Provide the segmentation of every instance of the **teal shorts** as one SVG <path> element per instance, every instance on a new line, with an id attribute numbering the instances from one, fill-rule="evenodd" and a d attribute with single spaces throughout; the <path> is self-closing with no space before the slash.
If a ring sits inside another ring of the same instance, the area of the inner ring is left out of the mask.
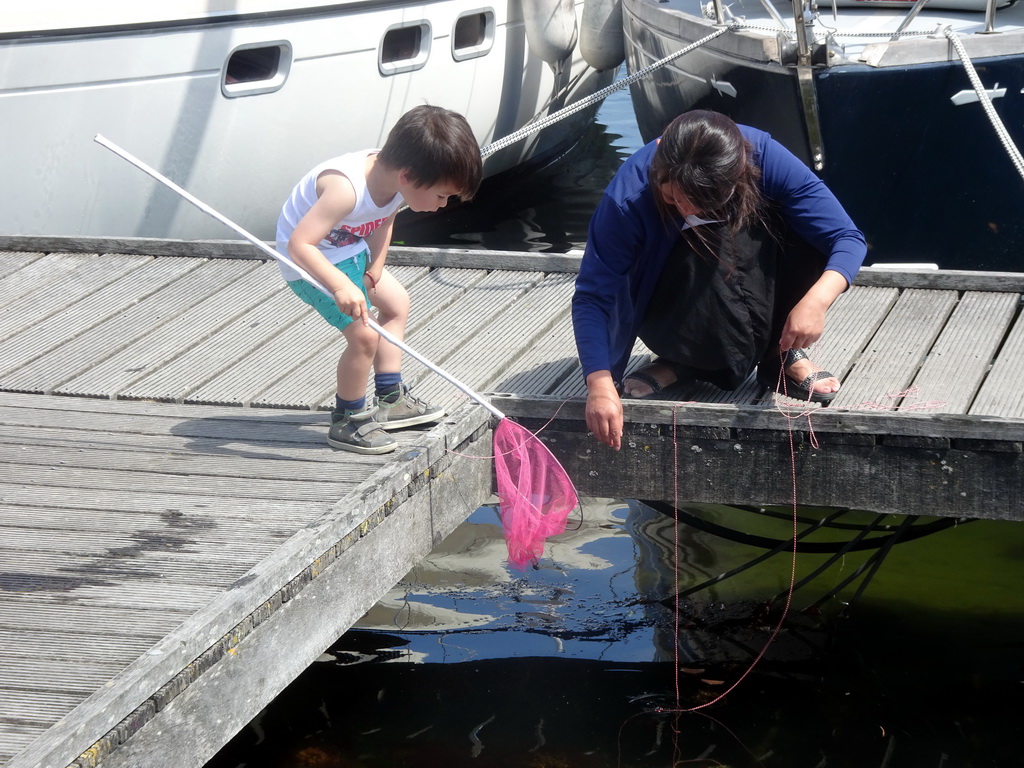
<path id="1" fill-rule="evenodd" d="M 315 309 L 317 313 L 333 326 L 342 331 L 352 322 L 353 318 L 341 312 L 332 298 L 328 296 L 305 280 L 300 279 L 286 283 L 301 300 Z M 368 307 L 372 306 L 363 281 L 363 275 L 366 270 L 368 258 L 368 252 L 364 251 L 356 257 L 345 260 L 334 265 L 344 274 L 362 291 Z"/>

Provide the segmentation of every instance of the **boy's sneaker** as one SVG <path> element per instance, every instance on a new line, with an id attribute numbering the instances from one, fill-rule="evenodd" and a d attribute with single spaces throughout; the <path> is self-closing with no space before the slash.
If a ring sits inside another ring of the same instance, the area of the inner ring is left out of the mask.
<path id="1" fill-rule="evenodd" d="M 380 397 L 375 400 L 378 411 L 376 419 L 383 429 L 390 430 L 430 423 L 438 421 L 446 415 L 443 409 L 429 404 L 412 394 L 406 385 L 402 384 L 396 399 L 392 402 Z"/>
<path id="2" fill-rule="evenodd" d="M 381 426 L 375 419 L 376 408 L 370 408 L 360 411 L 343 411 L 333 410 L 332 415 L 332 424 L 329 430 L 327 441 L 332 447 L 363 454 L 381 454 L 395 450 L 397 442 L 383 430 Z"/>

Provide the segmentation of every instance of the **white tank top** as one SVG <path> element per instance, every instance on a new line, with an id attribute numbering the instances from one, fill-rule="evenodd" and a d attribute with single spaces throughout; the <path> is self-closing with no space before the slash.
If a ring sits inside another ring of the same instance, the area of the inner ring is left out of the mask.
<path id="1" fill-rule="evenodd" d="M 377 153 L 379 149 L 369 149 L 346 154 L 326 161 L 316 166 L 298 182 L 283 207 L 277 223 L 276 244 L 278 252 L 290 259 L 287 248 L 288 241 L 296 226 L 317 201 L 316 185 L 318 177 L 325 171 L 332 170 L 340 172 L 348 179 L 354 188 L 356 201 L 352 212 L 338 222 L 318 245 L 319 249 L 332 264 L 356 257 L 367 248 L 364 238 L 385 223 L 390 216 L 404 201 L 399 193 L 383 206 L 378 207 L 366 190 L 365 165 L 368 156 Z M 281 262 L 280 269 L 283 277 L 289 281 L 301 279 L 299 273 Z"/>

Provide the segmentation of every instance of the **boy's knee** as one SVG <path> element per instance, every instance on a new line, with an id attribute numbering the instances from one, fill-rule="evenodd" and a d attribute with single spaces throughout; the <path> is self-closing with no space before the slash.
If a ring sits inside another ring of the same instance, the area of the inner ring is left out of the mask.
<path id="1" fill-rule="evenodd" d="M 371 355 L 375 353 L 379 339 L 379 335 L 373 330 L 357 320 L 349 325 L 346 329 L 346 337 L 349 347 L 360 354 Z"/>
<path id="2" fill-rule="evenodd" d="M 385 271 L 382 276 L 378 292 L 373 298 L 374 306 L 382 318 L 407 317 L 409 313 L 411 302 L 407 291 L 398 280 Z"/>

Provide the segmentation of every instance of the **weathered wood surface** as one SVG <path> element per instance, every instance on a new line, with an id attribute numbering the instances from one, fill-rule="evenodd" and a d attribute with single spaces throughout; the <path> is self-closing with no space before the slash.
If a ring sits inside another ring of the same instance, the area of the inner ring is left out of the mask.
<path id="1" fill-rule="evenodd" d="M 342 339 L 288 292 L 271 265 L 246 243 L 0 237 L 0 529 L 0 764 L 64 766 L 106 755 L 105 764 L 198 765 L 367 606 L 357 600 L 341 608 L 334 601 L 351 593 L 368 604 L 490 493 L 490 463 L 467 457 L 488 455 L 485 412 L 414 360 L 404 370 L 418 392 L 459 415 L 432 432 L 402 434 L 403 450 L 393 457 L 340 456 L 323 443 Z M 675 401 L 627 401 L 627 439 L 618 454 L 599 445 L 586 432 L 569 305 L 578 257 L 394 248 L 389 263 L 413 298 L 408 343 L 479 391 L 490 391 L 506 414 L 538 429 L 585 495 L 787 505 L 793 497 L 793 435 L 798 502 L 908 513 L 1023 519 L 1024 323 L 1018 315 L 1024 275 L 867 270 L 829 312 L 829 327 L 812 356 L 843 379 L 844 390 L 829 409 L 769 396 L 752 379 L 734 393 L 705 385 L 677 391 Z M 137 730 L 158 711 L 167 727 Z M 638 344 L 630 366 L 643 365 L 650 353 Z M 251 704 L 227 710 L 224 700 Z"/>
<path id="2" fill-rule="evenodd" d="M 14 767 L 87 765 L 97 758 L 116 766 L 114 746 L 129 738 L 147 766 L 201 766 L 207 759 L 491 493 L 491 462 L 463 457 L 489 454 L 489 415 L 480 407 L 466 407 L 434 430 L 397 432 L 402 445 L 394 456 L 366 457 L 334 452 L 324 444 L 324 415 L 291 409 L 277 411 L 0 393 L 0 705 L 0 763 Z M 174 732 L 183 742 L 162 748 L 153 742 L 167 727 L 138 730 L 164 709 L 192 723 Z M 218 717 L 204 721 L 201 708 L 172 703 L 201 679 Z M 241 672 L 258 658 L 258 674 Z"/>

